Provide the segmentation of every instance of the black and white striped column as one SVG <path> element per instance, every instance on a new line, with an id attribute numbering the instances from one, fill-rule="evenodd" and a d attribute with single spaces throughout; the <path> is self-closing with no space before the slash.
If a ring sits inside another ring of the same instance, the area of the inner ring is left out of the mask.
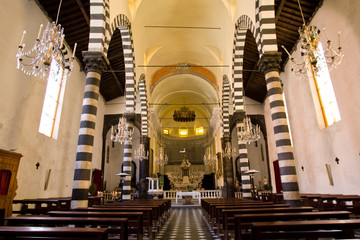
<path id="1" fill-rule="evenodd" d="M 86 80 L 82 110 L 77 149 L 75 168 L 73 187 L 72 195 L 71 208 L 88 208 L 88 194 L 90 183 L 92 164 L 92 158 L 95 129 L 99 92 L 100 81 L 102 72 L 106 67 L 106 61 L 101 53 L 95 52 L 83 52 L 84 60 L 86 64 L 87 75 Z"/>
<path id="2" fill-rule="evenodd" d="M 260 60 L 259 66 L 261 70 L 265 75 L 271 114 L 276 144 L 276 148 L 278 156 L 281 180 L 283 191 L 284 201 L 292 206 L 300 206 L 301 204 L 294 157 L 290 139 L 289 131 L 282 93 L 279 75 L 279 70 L 281 59 L 281 53 L 277 52 L 273 52 L 271 53 L 265 53 Z"/>
<path id="3" fill-rule="evenodd" d="M 126 140 L 124 143 L 124 147 L 123 168 L 123 173 L 127 173 L 129 175 L 124 178 L 123 185 L 122 199 L 125 200 L 130 200 L 131 198 L 131 193 L 132 165 L 132 158 L 133 153 L 132 146 L 132 140 Z M 125 113 L 124 116 L 125 117 L 128 124 L 128 128 L 132 131 L 134 127 L 135 113 Z"/>

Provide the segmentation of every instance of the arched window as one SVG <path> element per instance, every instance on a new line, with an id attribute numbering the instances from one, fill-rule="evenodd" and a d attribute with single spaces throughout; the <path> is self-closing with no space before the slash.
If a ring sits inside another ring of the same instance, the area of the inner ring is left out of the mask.
<path id="1" fill-rule="evenodd" d="M 60 119 L 63 98 L 66 80 L 66 77 L 64 73 L 64 65 L 62 59 L 63 56 L 60 54 L 58 55 L 53 55 L 51 63 L 49 77 L 47 82 L 47 86 L 44 100 L 42 112 L 39 129 L 39 132 L 49 137 L 56 139 L 58 131 Z"/>
<path id="2" fill-rule="evenodd" d="M 325 126 L 329 126 L 336 122 L 340 121 L 341 118 L 336 99 L 331 80 L 322 45 L 320 41 L 318 41 L 316 49 L 314 52 L 315 58 L 316 56 L 317 62 L 316 67 L 312 67 L 313 71 L 313 75 L 317 92 L 319 99 L 320 104 L 325 123 Z"/>

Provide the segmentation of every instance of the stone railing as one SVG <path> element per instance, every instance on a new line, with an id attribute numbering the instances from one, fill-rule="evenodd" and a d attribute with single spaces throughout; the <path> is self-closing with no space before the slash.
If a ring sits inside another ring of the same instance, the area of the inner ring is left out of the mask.
<path id="1" fill-rule="evenodd" d="M 221 198 L 222 196 L 221 190 L 200 190 L 200 198 Z M 163 198 L 166 199 L 176 199 L 176 193 L 177 191 L 172 190 L 170 191 L 164 191 Z"/>
<path id="2" fill-rule="evenodd" d="M 242 193 L 240 192 L 235 192 L 235 198 L 240 198 L 238 199 L 242 198 Z"/>

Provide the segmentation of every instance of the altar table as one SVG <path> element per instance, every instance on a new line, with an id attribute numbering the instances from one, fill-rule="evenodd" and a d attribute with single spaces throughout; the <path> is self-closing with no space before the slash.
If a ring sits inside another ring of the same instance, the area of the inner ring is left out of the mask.
<path id="1" fill-rule="evenodd" d="M 199 191 L 187 192 L 183 192 L 180 191 L 176 192 L 176 205 L 178 202 L 178 198 L 184 196 L 184 197 L 187 196 L 191 196 L 193 198 L 197 198 L 199 202 L 200 205 L 201 203 L 200 193 Z"/>

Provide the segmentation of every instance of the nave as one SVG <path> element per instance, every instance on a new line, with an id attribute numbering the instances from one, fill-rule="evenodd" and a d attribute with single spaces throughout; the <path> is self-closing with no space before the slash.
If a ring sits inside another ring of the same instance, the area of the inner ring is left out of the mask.
<path id="1" fill-rule="evenodd" d="M 157 235 L 156 240 L 191 239 L 198 239 L 215 240 L 219 239 L 210 228 L 203 215 L 200 207 L 197 206 L 193 207 L 172 207 L 170 216 L 168 220 L 161 229 Z"/>

